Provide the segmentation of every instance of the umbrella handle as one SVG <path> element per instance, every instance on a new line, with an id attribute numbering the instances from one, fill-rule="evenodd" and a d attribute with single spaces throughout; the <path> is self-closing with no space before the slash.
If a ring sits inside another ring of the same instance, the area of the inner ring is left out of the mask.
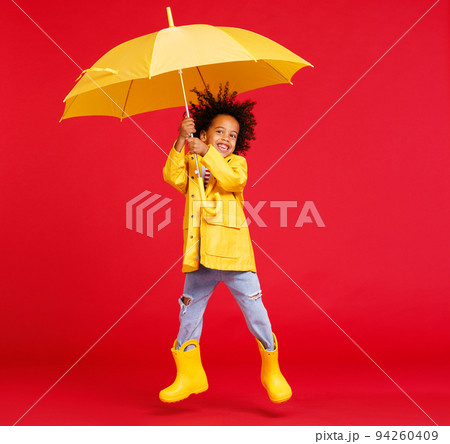
<path id="1" fill-rule="evenodd" d="M 206 198 L 203 180 L 201 175 L 199 166 L 198 161 L 197 154 L 194 153 L 195 162 L 196 166 L 197 180 L 200 192 L 200 195 L 202 202 L 206 202 Z M 190 116 L 185 90 L 182 73 L 182 69 L 179 69 L 179 72 L 185 104 L 186 114 L 189 119 Z M 209 208 L 205 206 L 202 206 L 202 209 L 207 213 L 212 216 L 216 215 L 216 208 Z M 191 138 L 193 135 L 191 133 Z"/>
<path id="2" fill-rule="evenodd" d="M 190 116 L 189 109 L 188 107 L 186 95 L 185 90 L 182 73 L 182 68 L 177 71 L 179 72 L 182 89 L 185 104 L 186 114 L 189 119 Z M 195 160 L 196 166 L 196 172 L 199 179 L 201 179 L 201 175 L 200 173 L 198 161 L 197 154 L 194 153 Z M 194 134 L 189 135 L 192 137 L 193 135 Z"/>

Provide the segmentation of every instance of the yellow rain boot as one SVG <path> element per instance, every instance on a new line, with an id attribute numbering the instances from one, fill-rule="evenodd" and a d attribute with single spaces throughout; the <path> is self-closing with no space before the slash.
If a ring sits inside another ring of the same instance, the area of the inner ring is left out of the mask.
<path id="1" fill-rule="evenodd" d="M 282 374 L 279 367 L 278 360 L 278 343 L 275 334 L 273 334 L 275 347 L 275 351 L 269 351 L 265 350 L 261 342 L 257 339 L 255 340 L 257 341 L 262 360 L 261 375 L 261 380 L 262 384 L 267 391 L 271 401 L 275 403 L 281 403 L 287 401 L 291 398 L 292 394 L 291 388 Z"/>
<path id="2" fill-rule="evenodd" d="M 171 351 L 175 361 L 177 371 L 176 378 L 173 384 L 161 391 L 159 395 L 160 400 L 167 403 L 179 401 L 188 397 L 192 394 L 197 394 L 206 391 L 208 388 L 207 378 L 201 362 L 200 353 L 200 347 L 197 340 L 191 340 L 184 343 L 179 350 L 176 350 L 176 340 Z M 195 348 L 187 351 L 184 351 L 188 345 L 195 345 Z"/>

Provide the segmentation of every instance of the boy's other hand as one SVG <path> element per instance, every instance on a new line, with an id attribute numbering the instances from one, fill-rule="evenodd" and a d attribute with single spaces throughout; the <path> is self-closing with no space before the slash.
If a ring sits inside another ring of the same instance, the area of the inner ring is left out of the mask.
<path id="1" fill-rule="evenodd" d="M 187 139 L 190 135 L 195 133 L 195 128 L 194 119 L 192 118 L 187 118 L 183 119 L 180 125 L 180 128 L 179 137 L 183 139 Z"/>
<path id="2" fill-rule="evenodd" d="M 186 139 L 190 153 L 194 153 L 203 156 L 208 152 L 209 148 L 209 146 L 207 145 L 199 139 L 194 137 L 190 137 Z"/>

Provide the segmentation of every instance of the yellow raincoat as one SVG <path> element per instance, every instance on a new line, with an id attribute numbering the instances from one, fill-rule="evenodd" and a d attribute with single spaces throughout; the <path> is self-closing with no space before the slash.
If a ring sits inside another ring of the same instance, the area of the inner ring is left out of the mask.
<path id="1" fill-rule="evenodd" d="M 247 181 L 247 163 L 244 157 L 232 154 L 225 158 L 211 144 L 205 156 L 197 156 L 200 168 L 204 165 L 212 174 L 206 190 L 206 203 L 202 203 L 195 171 L 196 167 L 193 154 L 185 154 L 184 149 L 178 153 L 173 146 L 163 169 L 164 180 L 184 194 L 186 198 L 183 224 L 184 238 L 184 255 L 182 272 L 191 272 L 199 269 L 199 262 L 206 267 L 219 270 L 256 271 L 253 249 L 243 208 L 244 201 L 242 193 Z M 202 207 L 212 208 L 216 215 L 209 215 Z"/>

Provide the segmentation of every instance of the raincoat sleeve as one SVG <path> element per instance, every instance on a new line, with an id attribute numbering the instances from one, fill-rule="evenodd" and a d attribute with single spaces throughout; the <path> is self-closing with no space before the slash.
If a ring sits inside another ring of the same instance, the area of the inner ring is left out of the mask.
<path id="1" fill-rule="evenodd" d="M 209 145 L 209 149 L 203 158 L 202 163 L 209 169 L 211 173 L 216 179 L 218 183 L 225 191 L 232 192 L 242 192 L 247 182 L 247 163 L 244 157 L 235 155 L 231 155 L 225 158 L 211 145 Z"/>
<path id="2" fill-rule="evenodd" d="M 163 174 L 164 180 L 185 195 L 187 191 L 188 177 L 188 162 L 185 155 L 184 147 L 180 153 L 175 150 L 175 142 L 170 152 L 165 165 L 163 169 Z"/>

